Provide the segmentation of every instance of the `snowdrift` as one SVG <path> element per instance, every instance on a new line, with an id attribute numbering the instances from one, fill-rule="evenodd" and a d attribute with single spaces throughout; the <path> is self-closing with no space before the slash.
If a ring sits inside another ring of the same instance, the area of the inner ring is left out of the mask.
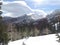
<path id="1" fill-rule="evenodd" d="M 25 45 L 23 44 L 28 45 L 60 45 L 60 43 L 57 41 L 58 39 L 56 35 L 57 34 L 50 34 L 48 35 L 41 36 L 31 37 L 27 38 L 29 39 L 24 39 L 18 40 L 11 42 L 8 43 L 8 45 Z"/>

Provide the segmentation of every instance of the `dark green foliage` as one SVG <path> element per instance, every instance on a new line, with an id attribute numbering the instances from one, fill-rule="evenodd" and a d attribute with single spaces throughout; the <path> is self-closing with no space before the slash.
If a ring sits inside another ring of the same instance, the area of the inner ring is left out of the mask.
<path id="1" fill-rule="evenodd" d="M 8 43 L 8 36 L 7 29 L 7 25 L 3 23 L 5 22 L 2 21 L 2 17 L 0 17 L 0 42 L 4 43 Z"/>
<path id="2" fill-rule="evenodd" d="M 44 30 L 47 26 L 47 28 L 51 28 L 49 26 L 48 20 L 44 18 L 45 19 L 42 19 L 37 22 L 39 24 L 35 25 L 37 24 L 33 24 L 33 22 L 32 22 L 28 24 L 24 24 L 20 25 L 22 24 L 18 25 L 20 24 L 15 24 L 15 27 L 18 33 L 20 33 L 20 37 L 22 38 L 32 36 L 37 36 L 41 34 L 39 33 L 43 31 L 43 28 Z"/>

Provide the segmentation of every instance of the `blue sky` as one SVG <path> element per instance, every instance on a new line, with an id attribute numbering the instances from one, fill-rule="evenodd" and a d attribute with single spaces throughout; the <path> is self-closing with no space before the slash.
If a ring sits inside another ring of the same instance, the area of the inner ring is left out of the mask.
<path id="1" fill-rule="evenodd" d="M 55 10 L 55 9 L 60 9 L 60 0 L 42 0 L 41 2 L 35 2 L 35 0 L 24 0 L 30 8 L 32 8 L 32 9 L 39 9 L 39 10 L 44 10 L 45 12 L 48 12 L 52 10 Z M 3 1 L 9 1 L 12 2 L 12 1 L 21 1 L 21 0 L 3 0 Z M 42 3 L 41 2 L 42 2 Z M 38 4 L 37 4 L 38 3 Z M 41 3 L 41 4 L 40 4 Z"/>

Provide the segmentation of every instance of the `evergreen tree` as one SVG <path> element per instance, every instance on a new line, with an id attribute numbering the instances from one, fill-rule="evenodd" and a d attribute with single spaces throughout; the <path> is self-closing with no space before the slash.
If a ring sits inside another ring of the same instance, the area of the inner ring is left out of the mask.
<path id="1" fill-rule="evenodd" d="M 4 45 L 8 43 L 8 36 L 7 29 L 7 25 L 3 23 L 2 18 L 0 15 L 0 43 L 4 43 L 2 44 Z"/>

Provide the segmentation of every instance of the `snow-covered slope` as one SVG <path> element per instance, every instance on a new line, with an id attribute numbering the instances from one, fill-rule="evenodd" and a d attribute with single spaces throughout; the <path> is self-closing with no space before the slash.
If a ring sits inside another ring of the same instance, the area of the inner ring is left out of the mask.
<path id="1" fill-rule="evenodd" d="M 60 43 L 58 43 L 57 39 L 58 41 L 58 39 L 55 34 L 51 34 L 49 35 L 42 36 L 32 37 L 27 38 L 29 39 L 24 39 L 11 42 L 8 43 L 8 45 L 23 45 L 23 41 L 25 45 L 60 45 Z"/>

